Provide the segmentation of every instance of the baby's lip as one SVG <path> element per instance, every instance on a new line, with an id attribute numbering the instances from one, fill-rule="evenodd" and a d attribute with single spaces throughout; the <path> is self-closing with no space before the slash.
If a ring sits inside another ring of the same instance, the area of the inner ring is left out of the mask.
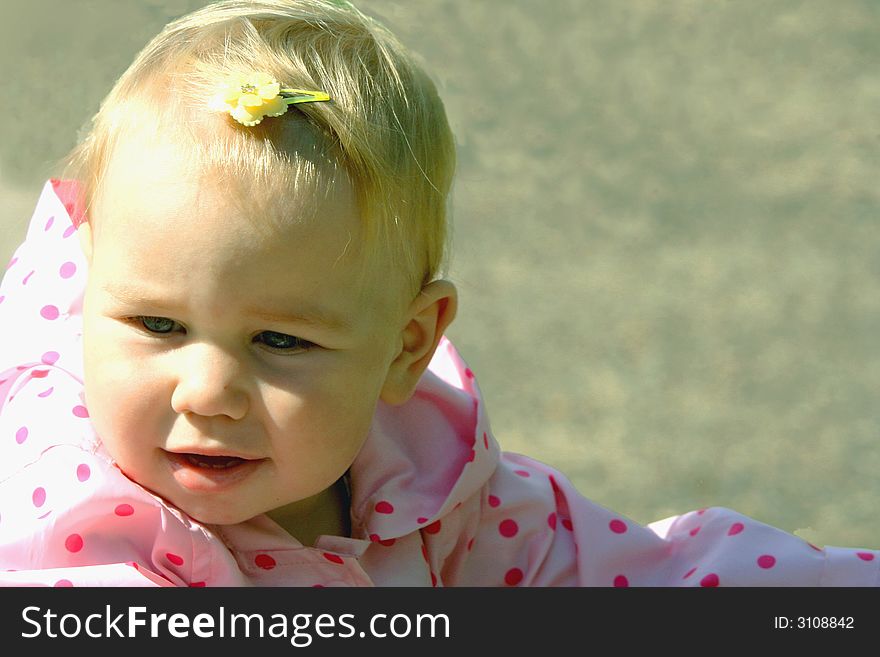
<path id="1" fill-rule="evenodd" d="M 197 456 L 203 456 L 211 458 L 220 458 L 239 459 L 245 461 L 256 461 L 263 460 L 263 457 L 256 456 L 247 454 L 234 450 L 194 447 L 190 448 L 184 447 L 175 449 L 163 450 L 171 454 L 182 456 L 192 455 Z"/>
<path id="2" fill-rule="evenodd" d="M 195 447 L 176 448 L 172 450 L 164 450 L 171 475 L 179 485 L 195 494 L 217 493 L 229 490 L 243 482 L 260 469 L 266 458 L 256 458 L 240 451 L 214 448 L 210 449 Z"/>

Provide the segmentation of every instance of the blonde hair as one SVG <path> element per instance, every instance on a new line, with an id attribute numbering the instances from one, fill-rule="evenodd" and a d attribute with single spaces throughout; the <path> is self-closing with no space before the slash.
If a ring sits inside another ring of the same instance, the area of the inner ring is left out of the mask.
<path id="1" fill-rule="evenodd" d="M 393 268 L 406 276 L 415 291 L 438 275 L 444 265 L 448 239 L 447 205 L 455 164 L 454 142 L 437 89 L 416 58 L 385 28 L 346 2 L 327 0 L 228 0 L 214 3 L 171 22 L 147 44 L 105 98 L 86 136 L 67 158 L 68 173 L 82 183 L 87 208 L 94 204 L 116 142 L 133 132 L 156 131 L 151 137 L 172 139 L 186 133 L 193 148 L 193 164 L 216 168 L 232 178 L 274 192 L 313 190 L 334 177 L 334 168 L 341 165 L 353 183 L 365 231 L 365 248 L 384 243 Z M 267 118 L 255 128 L 238 125 L 229 116 L 213 115 L 206 105 L 216 86 L 233 72 L 265 71 L 287 86 L 327 91 L 332 101 L 295 105 L 283 117 Z"/>

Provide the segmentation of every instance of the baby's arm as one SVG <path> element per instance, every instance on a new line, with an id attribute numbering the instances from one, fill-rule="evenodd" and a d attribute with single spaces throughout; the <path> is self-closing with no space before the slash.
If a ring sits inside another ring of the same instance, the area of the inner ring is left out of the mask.
<path id="1" fill-rule="evenodd" d="M 458 565 L 443 580 L 449 585 L 496 586 L 704 586 L 880 586 L 880 553 L 870 550 L 814 546 L 795 536 L 725 508 L 708 508 L 642 526 L 583 497 L 563 475 L 548 466 L 520 455 L 504 454 L 498 470 L 484 490 L 484 503 L 466 558 L 447 560 Z"/>

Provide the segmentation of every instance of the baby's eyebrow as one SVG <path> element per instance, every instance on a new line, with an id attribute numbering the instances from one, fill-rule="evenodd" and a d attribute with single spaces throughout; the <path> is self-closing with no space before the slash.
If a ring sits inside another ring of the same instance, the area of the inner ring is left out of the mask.
<path id="1" fill-rule="evenodd" d="M 340 332 L 351 330 L 351 324 L 344 318 L 318 307 L 313 307 L 303 312 L 295 313 L 274 313 L 251 309 L 245 311 L 248 315 L 267 322 L 285 324 L 302 324 Z"/>
<path id="2" fill-rule="evenodd" d="M 302 310 L 292 313 L 286 313 L 268 312 L 258 307 L 245 308 L 244 313 L 250 316 L 270 323 L 307 325 L 318 328 L 322 328 L 338 332 L 348 331 L 352 329 L 352 323 L 341 315 L 321 307 L 307 304 L 297 304 Z M 105 285 L 101 288 L 111 296 L 121 302 L 134 305 L 141 305 L 165 310 L 171 313 L 179 312 L 182 307 L 142 293 L 137 288 L 117 284 L 111 285 Z"/>

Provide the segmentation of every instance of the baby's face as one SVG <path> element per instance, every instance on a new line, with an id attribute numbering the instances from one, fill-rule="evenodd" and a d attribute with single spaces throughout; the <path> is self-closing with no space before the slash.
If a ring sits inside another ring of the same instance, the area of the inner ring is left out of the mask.
<path id="1" fill-rule="evenodd" d="M 87 402 L 96 431 L 124 473 L 202 522 L 216 524 L 236 523 L 270 510 L 295 512 L 332 486 L 352 463 L 365 438 L 400 340 L 402 313 L 393 301 L 398 298 L 379 277 L 360 279 L 357 259 L 345 251 L 350 239 L 356 244 L 361 229 L 350 183 L 338 182 L 329 198 L 315 205 L 285 198 L 285 226 L 265 237 L 252 227 L 261 217 L 244 217 L 218 185 L 189 178 L 172 155 L 122 149 L 113 159 L 104 189 L 94 208 L 95 230 L 84 312 L 84 353 Z"/>

